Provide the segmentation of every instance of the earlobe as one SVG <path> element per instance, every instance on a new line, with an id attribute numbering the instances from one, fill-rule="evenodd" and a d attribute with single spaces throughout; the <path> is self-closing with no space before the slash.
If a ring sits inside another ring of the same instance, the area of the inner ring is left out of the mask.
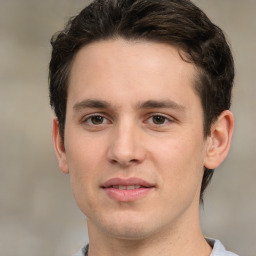
<path id="1" fill-rule="evenodd" d="M 220 115 L 217 120 L 212 126 L 211 133 L 208 138 L 208 142 L 206 155 L 205 159 L 204 166 L 209 169 L 214 169 L 218 167 L 223 161 L 226 157 L 229 151 L 232 136 L 234 127 L 234 121 L 233 114 L 228 110 L 224 110 Z"/>
<path id="2" fill-rule="evenodd" d="M 52 137 L 54 148 L 58 161 L 60 170 L 64 173 L 66 174 L 69 173 L 66 156 L 65 148 L 60 134 L 59 127 L 59 123 L 56 117 L 55 119 L 54 117 L 53 122 Z"/>

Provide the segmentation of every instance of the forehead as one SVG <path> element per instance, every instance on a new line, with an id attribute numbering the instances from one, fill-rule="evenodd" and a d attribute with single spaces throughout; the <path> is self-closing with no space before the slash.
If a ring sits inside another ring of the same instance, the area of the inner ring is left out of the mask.
<path id="1" fill-rule="evenodd" d="M 154 97 L 161 97 L 168 92 L 170 97 L 174 94 L 179 95 L 195 92 L 194 87 L 194 83 L 197 73 L 194 65 L 186 62 L 180 57 L 180 52 L 176 47 L 166 44 L 147 41 L 129 41 L 122 39 L 112 39 L 92 43 L 80 49 L 74 59 L 71 69 L 68 93 L 68 98 L 75 96 L 82 99 L 82 97 L 95 97 L 95 91 L 99 96 L 104 93 L 105 98 L 114 94 L 119 95 L 121 100 L 124 94 L 129 98 L 130 94 L 135 101 L 139 96 L 141 101 Z M 158 95 L 162 93 L 162 96 Z"/>

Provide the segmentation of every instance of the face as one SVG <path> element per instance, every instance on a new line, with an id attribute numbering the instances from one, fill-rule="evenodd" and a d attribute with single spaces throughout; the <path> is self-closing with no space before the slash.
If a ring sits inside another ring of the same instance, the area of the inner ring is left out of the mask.
<path id="1" fill-rule="evenodd" d="M 89 232 L 103 232 L 115 237 L 131 239 L 146 237 L 165 230 L 177 229 L 191 220 L 197 215 L 201 182 L 203 174 L 203 168 L 206 156 L 207 140 L 203 135 L 203 112 L 199 97 L 195 92 L 193 84 L 196 76 L 196 70 L 193 64 L 187 63 L 182 60 L 176 48 L 164 44 L 140 41 L 130 42 L 120 39 L 97 42 L 86 46 L 80 50 L 74 60 L 71 71 L 68 95 L 65 129 L 65 141 L 60 162 L 60 166 L 63 172 L 70 172 L 71 184 L 75 198 L 82 212 L 86 215 L 88 220 Z"/>

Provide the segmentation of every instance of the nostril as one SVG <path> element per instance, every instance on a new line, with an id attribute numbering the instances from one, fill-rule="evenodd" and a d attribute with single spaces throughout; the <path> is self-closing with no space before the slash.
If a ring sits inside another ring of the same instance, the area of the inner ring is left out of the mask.
<path id="1" fill-rule="evenodd" d="M 114 164 L 118 163 L 117 162 L 117 160 L 113 159 L 111 159 L 111 163 Z"/>
<path id="2" fill-rule="evenodd" d="M 122 160 L 112 159 L 110 160 L 111 164 L 115 165 L 118 164 L 125 166 L 127 166 L 138 163 L 139 161 L 140 160 L 133 158 L 135 159 L 127 160 L 128 161 Z"/>

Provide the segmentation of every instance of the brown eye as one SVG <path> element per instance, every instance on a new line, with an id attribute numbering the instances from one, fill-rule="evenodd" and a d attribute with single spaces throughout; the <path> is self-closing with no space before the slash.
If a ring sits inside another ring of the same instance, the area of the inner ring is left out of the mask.
<path id="1" fill-rule="evenodd" d="M 96 116 L 91 116 L 89 117 L 85 120 L 88 124 L 93 125 L 98 125 L 105 124 L 107 121 L 108 120 L 104 117 L 99 115 L 94 115 Z"/>
<path id="2" fill-rule="evenodd" d="M 152 117 L 152 122 L 157 125 L 165 124 L 167 122 L 167 118 L 163 116 L 157 115 L 153 116 Z"/>
<path id="3" fill-rule="evenodd" d="M 104 117 L 100 116 L 93 116 L 89 119 L 91 119 L 91 123 L 95 125 L 99 125 L 103 123 L 104 121 Z"/>

